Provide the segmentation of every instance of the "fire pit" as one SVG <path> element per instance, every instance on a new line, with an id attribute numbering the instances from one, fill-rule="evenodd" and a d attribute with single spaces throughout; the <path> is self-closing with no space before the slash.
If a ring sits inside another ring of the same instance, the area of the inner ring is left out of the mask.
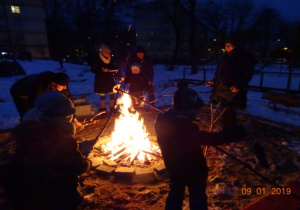
<path id="1" fill-rule="evenodd" d="M 137 175 L 152 177 L 155 175 L 164 175 L 165 171 L 160 150 L 156 142 L 156 136 L 150 136 L 147 130 L 143 119 L 138 111 L 134 110 L 130 96 L 130 95 L 123 93 L 117 102 L 121 114 L 119 116 L 115 121 L 114 130 L 109 136 L 104 136 L 99 138 L 94 146 L 94 148 L 89 157 L 92 161 L 93 165 L 99 171 L 111 175 L 113 174 L 121 177 L 125 174 L 135 176 L 133 175 L 139 176 Z"/>

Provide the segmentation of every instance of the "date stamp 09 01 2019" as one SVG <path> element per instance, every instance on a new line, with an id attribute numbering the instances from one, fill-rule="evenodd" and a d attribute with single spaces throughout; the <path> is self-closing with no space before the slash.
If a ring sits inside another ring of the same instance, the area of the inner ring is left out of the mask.
<path id="1" fill-rule="evenodd" d="M 242 188 L 241 193 L 244 195 L 265 195 L 271 193 L 269 194 L 276 195 L 290 195 L 292 193 L 291 188 L 273 188 L 269 189 L 265 188 L 253 188 L 255 189 L 249 188 Z"/>

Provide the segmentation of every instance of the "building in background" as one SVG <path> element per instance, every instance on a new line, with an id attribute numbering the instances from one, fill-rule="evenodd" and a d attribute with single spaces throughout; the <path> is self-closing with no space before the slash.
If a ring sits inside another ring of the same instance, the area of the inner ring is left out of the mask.
<path id="1" fill-rule="evenodd" d="M 165 10 L 160 3 L 155 2 L 153 3 L 143 3 L 136 5 L 135 10 L 136 18 L 135 16 L 136 36 L 136 44 L 145 48 L 148 54 L 157 62 L 169 61 L 172 57 L 173 51 L 175 48 L 176 39 L 174 29 L 172 25 L 170 14 L 172 9 L 172 3 L 169 4 L 169 9 Z M 188 40 L 185 34 L 188 34 L 188 28 L 189 24 L 187 24 L 187 18 L 180 19 L 186 22 L 180 30 L 183 36 L 181 36 L 180 49 L 178 56 L 180 58 L 185 58 L 189 55 L 188 46 Z M 166 8 L 168 6 L 162 5 Z"/>
<path id="2" fill-rule="evenodd" d="M 16 58 L 25 59 L 36 58 L 43 59 L 49 58 L 49 54 L 47 37 L 45 21 L 45 15 L 42 0 L 1 0 L 0 11 L 0 49 L 2 53 L 9 52 Z"/>
<path id="3" fill-rule="evenodd" d="M 170 1 L 164 1 L 162 2 L 141 3 L 136 5 L 135 10 L 136 44 L 145 48 L 148 54 L 157 62 L 167 62 L 171 60 L 175 49 L 176 51 L 176 42 L 179 41 L 179 48 L 177 51 L 177 56 L 176 60 L 181 63 L 186 62 L 190 60 L 190 41 L 191 27 L 189 13 L 184 7 L 178 5 L 176 16 L 176 20 L 174 16 L 174 4 Z M 198 30 L 205 27 L 198 22 L 196 24 L 198 28 L 199 28 L 196 33 L 197 41 L 196 46 L 199 47 L 205 32 Z M 178 32 L 179 40 L 175 39 Z"/>

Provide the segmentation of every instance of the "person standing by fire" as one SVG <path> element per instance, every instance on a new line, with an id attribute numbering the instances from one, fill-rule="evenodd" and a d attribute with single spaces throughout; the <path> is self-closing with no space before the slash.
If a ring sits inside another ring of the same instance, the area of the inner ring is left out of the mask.
<path id="1" fill-rule="evenodd" d="M 13 97 L 15 105 L 19 113 L 21 123 L 23 120 L 23 118 L 26 113 L 33 108 L 34 108 L 36 99 L 48 91 L 56 91 L 73 100 L 73 98 L 69 90 L 68 85 L 70 82 L 70 78 L 67 74 L 62 72 L 54 73 L 50 71 L 48 71 L 37 74 L 30 75 L 20 79 L 13 84 L 10 89 L 11 96 Z M 78 121 L 76 117 L 74 117 L 73 122 L 76 126 L 82 128 L 82 124 Z"/>
<path id="2" fill-rule="evenodd" d="M 237 140 L 246 135 L 246 128 L 250 127 L 250 122 L 246 122 L 244 126 L 240 125 L 215 133 L 199 131 L 199 125 L 195 123 L 195 117 L 200 109 L 203 105 L 203 101 L 193 89 L 183 86 L 175 92 L 173 100 L 173 107 L 167 111 L 158 115 L 155 124 L 155 128 L 158 144 L 161 150 L 166 169 L 169 175 L 169 186 L 170 190 L 166 202 L 165 210 L 183 209 L 182 207 L 185 191 L 185 187 L 188 187 L 189 193 L 189 204 L 191 210 L 203 210 L 207 208 L 206 182 L 208 175 L 208 170 L 205 157 L 200 146 L 205 145 L 215 146 L 227 142 Z"/>
<path id="3" fill-rule="evenodd" d="M 154 87 L 153 80 L 154 76 L 153 63 L 151 57 L 147 54 L 145 49 L 144 48 L 139 46 L 140 47 L 137 47 L 134 54 L 129 58 L 128 63 L 125 74 L 125 78 L 132 74 L 131 67 L 132 64 L 135 63 L 139 63 L 141 67 L 140 68 L 143 74 L 146 75 L 149 80 L 148 81 L 148 99 L 149 103 L 153 102 L 155 100 L 154 91 Z"/>
<path id="4" fill-rule="evenodd" d="M 52 90 L 63 92 L 66 96 L 70 96 L 70 92 L 68 90 L 68 86 L 70 79 L 68 75 L 64 73 L 54 73 L 50 71 L 46 71 L 38 74 L 29 75 L 20 79 L 13 84 L 10 89 L 11 96 L 12 96 L 16 107 L 19 113 L 21 122 L 25 113 L 30 109 L 34 107 L 35 100 L 47 91 Z"/>
<path id="5" fill-rule="evenodd" d="M 129 75 L 126 77 L 124 82 L 129 86 L 129 93 L 133 95 L 132 99 L 133 103 L 133 106 L 138 106 L 143 107 L 143 103 L 144 99 L 144 92 L 148 90 L 149 79 L 145 73 L 141 70 L 141 65 L 137 62 L 136 62 L 131 65 L 131 74 L 127 74 Z M 143 101 L 139 101 L 138 98 L 142 100 L 143 100 Z"/>
<path id="6" fill-rule="evenodd" d="M 91 66 L 91 72 L 95 73 L 94 84 L 94 91 L 95 93 L 100 95 L 100 111 L 104 110 L 108 113 L 110 113 L 111 109 L 113 106 L 114 102 L 114 98 L 113 87 L 114 87 L 116 83 L 115 82 L 116 76 L 117 76 L 121 77 L 118 79 L 123 80 L 120 74 L 116 68 L 114 61 L 111 55 L 111 51 L 110 47 L 105 44 L 101 44 L 99 51 L 99 57 L 98 55 Z"/>
<path id="7" fill-rule="evenodd" d="M 210 97 L 211 103 L 219 103 L 225 110 L 222 116 L 222 120 L 223 128 L 231 127 L 232 125 L 236 125 L 237 121 L 236 116 L 236 109 L 245 109 L 247 105 L 247 95 L 248 85 L 253 75 L 253 71 L 255 63 L 254 57 L 250 53 L 243 49 L 239 47 L 236 39 L 232 38 L 228 38 L 225 42 L 225 49 L 226 51 L 218 64 L 214 79 L 211 81 L 207 82 L 206 86 L 212 86 L 213 88 L 212 92 Z"/>

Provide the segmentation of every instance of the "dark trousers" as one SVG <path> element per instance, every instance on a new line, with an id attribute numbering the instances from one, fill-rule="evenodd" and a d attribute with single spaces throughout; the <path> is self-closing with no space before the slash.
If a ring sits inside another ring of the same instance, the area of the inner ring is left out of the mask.
<path id="1" fill-rule="evenodd" d="M 168 210 L 181 210 L 182 208 L 186 186 L 188 187 L 189 195 L 189 202 L 190 210 L 207 210 L 207 204 L 206 185 L 206 181 L 196 181 L 198 182 L 193 182 L 185 184 L 186 183 L 176 182 L 171 182 L 169 186 L 170 190 L 168 196 L 166 200 L 166 204 L 165 209 Z"/>
<path id="2" fill-rule="evenodd" d="M 237 111 L 233 108 L 229 107 L 228 106 L 222 116 L 222 121 L 223 129 L 226 129 L 231 127 L 237 125 L 236 112 Z"/>
<path id="3" fill-rule="evenodd" d="M 20 117 L 20 121 L 22 121 L 22 119 L 25 113 L 31 108 L 33 107 L 30 104 L 30 103 L 29 99 L 20 97 L 21 96 L 13 96 L 14 102 Z"/>

